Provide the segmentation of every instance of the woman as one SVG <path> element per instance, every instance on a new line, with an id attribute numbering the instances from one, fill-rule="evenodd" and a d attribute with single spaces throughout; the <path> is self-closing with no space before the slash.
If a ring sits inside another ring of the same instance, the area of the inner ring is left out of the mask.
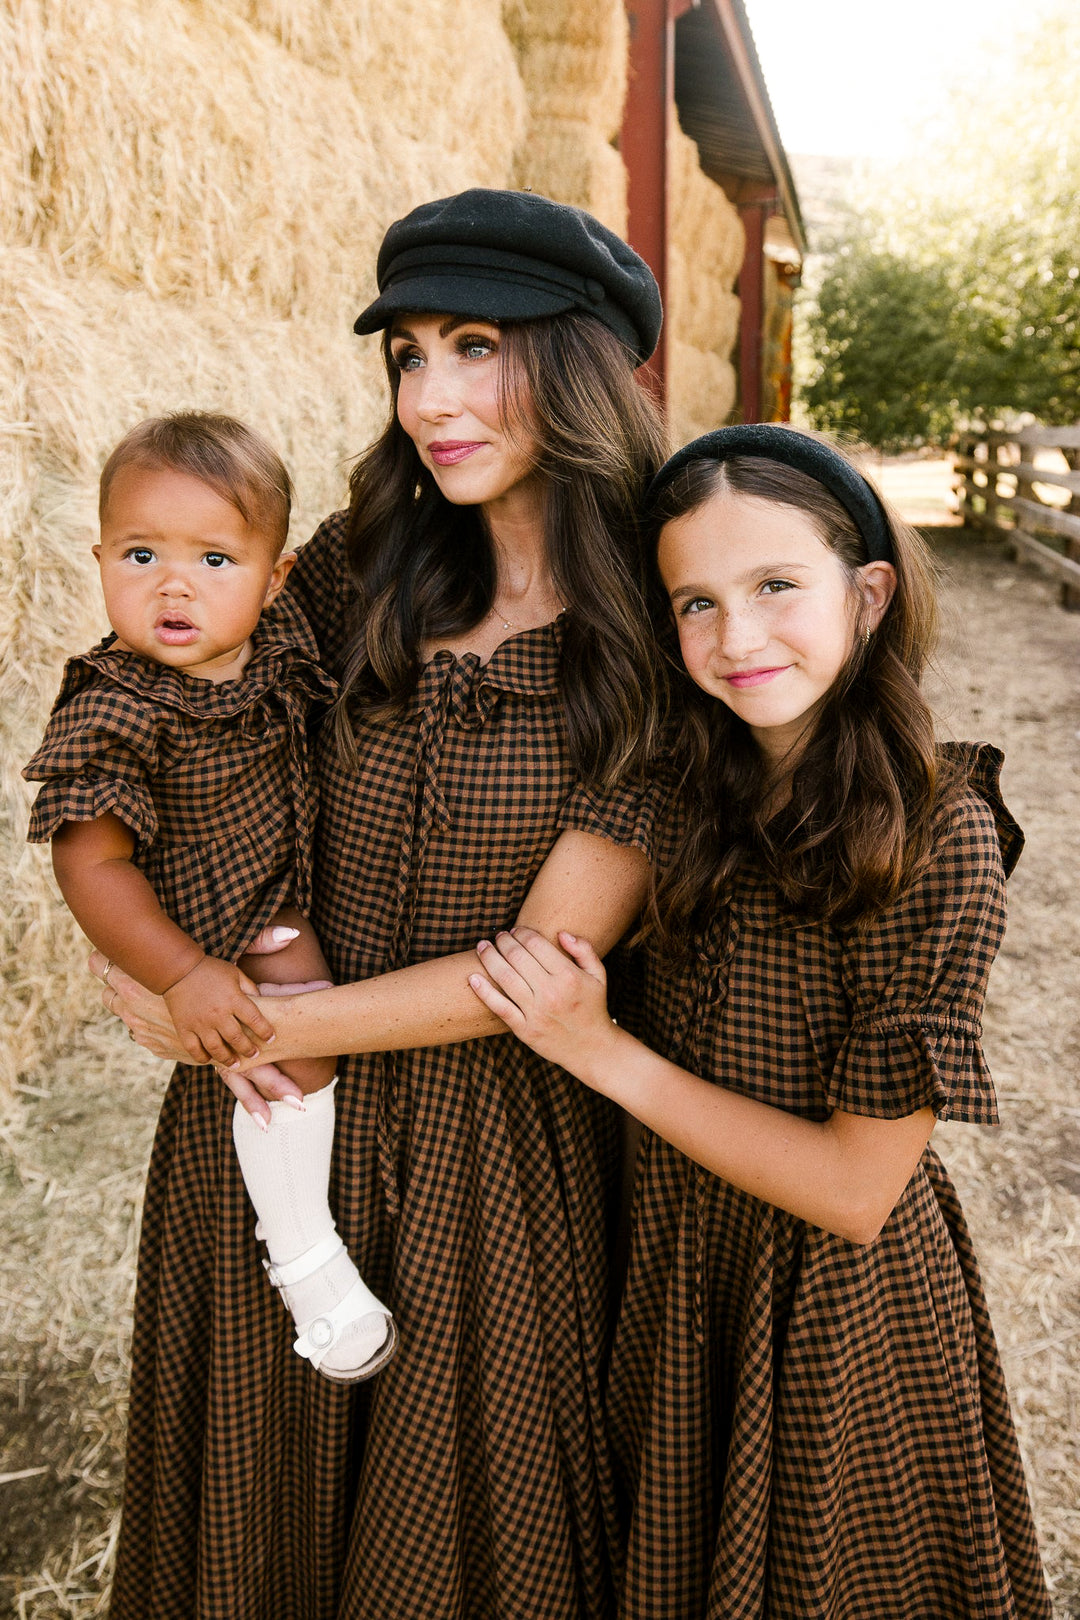
<path id="1" fill-rule="evenodd" d="M 578 1618 L 611 1615 L 616 1518 L 598 1384 L 609 1329 L 605 1211 L 612 1170 L 613 1120 L 581 1087 L 510 1039 L 468 988 L 474 938 L 515 917 L 546 933 L 585 925 L 607 950 L 637 914 L 648 880 L 649 806 L 639 789 L 653 734 L 651 646 L 640 590 L 635 514 L 644 483 L 664 458 L 658 419 L 632 373 L 656 345 L 659 295 L 645 264 L 590 216 L 530 194 L 473 191 L 419 208 L 389 230 L 378 259 L 379 298 L 355 324 L 384 332 L 394 414 L 353 473 L 351 507 L 321 526 L 289 580 L 343 689 L 335 726 L 320 739 L 321 823 L 313 920 L 339 987 L 267 1004 L 277 1031 L 274 1056 L 364 1053 L 341 1064 L 333 1193 L 340 1231 L 364 1276 L 395 1313 L 398 1353 L 371 1383 L 345 1388 L 324 1382 L 292 1354 L 287 1319 L 250 1260 L 250 1220 L 229 1144 L 230 1098 L 211 1070 L 180 1069 L 164 1105 L 148 1185 L 136 1313 L 129 1464 L 113 1616 L 342 1617 Z M 177 1056 L 158 1006 L 113 969 L 106 998 L 148 1044 Z M 251 1081 L 234 1081 L 252 1111 L 265 1107 Z"/>

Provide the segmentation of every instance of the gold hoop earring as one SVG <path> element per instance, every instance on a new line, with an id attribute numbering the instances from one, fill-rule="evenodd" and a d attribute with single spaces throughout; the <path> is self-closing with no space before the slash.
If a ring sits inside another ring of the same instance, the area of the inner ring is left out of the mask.
<path id="1" fill-rule="evenodd" d="M 868 648 L 870 644 L 872 633 L 870 627 L 866 627 L 864 634 L 864 645 Z"/>

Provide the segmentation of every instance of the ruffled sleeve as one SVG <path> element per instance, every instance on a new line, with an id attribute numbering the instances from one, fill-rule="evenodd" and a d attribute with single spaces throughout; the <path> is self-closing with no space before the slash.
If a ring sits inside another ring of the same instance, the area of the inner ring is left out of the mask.
<path id="1" fill-rule="evenodd" d="M 341 510 L 324 520 L 310 540 L 298 552 L 297 561 L 290 573 L 283 596 L 297 601 L 315 634 L 322 659 L 335 675 L 340 675 L 343 656 L 354 629 L 354 597 L 350 584 L 345 549 L 347 512 Z"/>
<path id="2" fill-rule="evenodd" d="M 666 770 L 657 769 L 646 783 L 622 785 L 613 789 L 603 789 L 578 783 L 564 804 L 559 819 L 559 830 L 578 830 L 593 834 L 620 845 L 637 848 L 651 861 L 656 860 L 658 836 L 667 815 L 674 787 Z"/>
<path id="3" fill-rule="evenodd" d="M 968 778 L 943 810 L 935 855 L 909 892 L 891 909 L 845 942 L 840 966 L 853 1017 L 826 1084 L 828 1105 L 857 1114 L 899 1118 L 929 1105 L 938 1117 L 985 1124 L 997 1123 L 996 1098 L 981 1047 L 982 1015 L 987 979 L 1005 928 L 1005 870 L 1018 852 L 1019 831 L 1000 799 L 996 781 L 1002 757 L 994 750 L 980 748 L 963 761 Z"/>
<path id="4" fill-rule="evenodd" d="M 48 842 L 64 821 L 90 821 L 112 811 L 131 828 L 140 848 L 152 843 L 158 833 L 158 820 L 149 784 L 157 766 L 158 728 L 151 713 L 125 690 L 96 679 L 83 658 L 70 660 L 44 739 L 22 773 L 25 779 L 44 783 L 33 806 L 27 835 L 30 842 Z"/>

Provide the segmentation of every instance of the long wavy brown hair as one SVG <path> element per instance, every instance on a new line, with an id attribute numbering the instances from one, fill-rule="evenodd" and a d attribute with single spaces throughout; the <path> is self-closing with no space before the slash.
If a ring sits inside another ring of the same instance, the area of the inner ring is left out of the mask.
<path id="1" fill-rule="evenodd" d="M 581 779 L 604 786 L 643 770 L 656 745 L 661 682 L 644 594 L 645 558 L 640 512 L 644 489 L 666 454 L 663 424 L 652 398 L 635 380 L 631 358 L 619 340 L 595 318 L 572 310 L 549 319 L 504 325 L 501 336 L 500 394 L 503 419 L 512 425 L 527 410 L 528 428 L 538 447 L 534 466 L 543 479 L 545 537 L 552 582 L 567 611 L 562 622 L 560 677 L 571 759 Z M 346 757 L 355 757 L 355 727 L 403 712 L 417 684 L 423 642 L 459 634 L 479 624 L 491 609 L 496 583 L 492 538 L 481 509 L 447 503 L 396 418 L 398 372 L 389 353 L 389 334 L 383 345 L 392 401 L 386 428 L 353 468 L 346 550 L 355 593 L 355 617 L 335 719 L 338 742 Z"/>
<path id="2" fill-rule="evenodd" d="M 649 517 L 652 532 L 651 565 L 654 603 L 662 599 L 655 551 L 663 524 L 701 508 L 713 496 L 729 492 L 783 505 L 809 517 L 821 539 L 840 559 L 851 585 L 854 629 L 851 651 L 824 703 L 792 775 L 789 800 L 777 814 L 769 809 L 776 783 L 747 726 L 724 703 L 699 690 L 680 663 L 666 594 L 658 631 L 674 666 L 675 754 L 683 785 L 684 829 L 674 858 L 653 886 L 648 922 L 670 949 L 682 950 L 689 935 L 725 902 L 737 871 L 749 860 L 763 867 L 793 911 L 854 926 L 893 903 L 931 856 L 938 808 L 951 770 L 936 751 L 932 716 L 919 684 L 937 633 L 933 562 L 919 534 L 887 509 L 898 581 L 892 600 L 869 640 L 857 569 L 868 561 L 864 540 L 845 508 L 808 474 L 760 457 L 693 461 L 660 495 Z"/>

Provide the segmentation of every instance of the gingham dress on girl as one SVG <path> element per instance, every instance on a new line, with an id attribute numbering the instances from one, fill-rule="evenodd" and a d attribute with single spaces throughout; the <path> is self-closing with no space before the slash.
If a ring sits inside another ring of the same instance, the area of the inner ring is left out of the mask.
<path id="1" fill-rule="evenodd" d="M 1007 1396 L 974 1254 L 954 1189 L 930 1145 L 878 1239 L 855 1246 L 734 1188 L 647 1132 L 638 1169 L 629 1277 L 613 1357 L 609 1411 L 624 1484 L 634 1506 L 622 1615 L 629 1620 L 1047 1620 L 1050 1613 Z M 907 895 L 861 934 L 794 917 L 759 871 L 743 870 L 730 900 L 681 969 L 655 958 L 647 974 L 643 1039 L 696 1073 L 783 1110 L 821 1121 L 834 1109 L 895 1119 L 929 1105 L 940 1118 L 995 1124 L 997 1104 L 979 1044 L 984 986 L 1004 928 L 1004 879 L 1023 843 L 997 792 L 999 753 L 967 748 L 971 780 L 944 818 L 933 862 Z"/>
<path id="2" fill-rule="evenodd" d="M 373 1381 L 345 1388 L 321 1378 L 291 1350 L 292 1326 L 257 1265 L 251 1215 L 231 1150 L 228 1094 L 184 1070 L 169 1092 L 154 1148 L 140 1256 L 125 1514 L 112 1615 L 121 1620 L 604 1620 L 612 1615 L 617 1518 L 599 1382 L 611 1331 L 607 1223 L 614 1143 L 613 1116 L 601 1100 L 506 1036 L 419 1051 L 349 1058 L 341 1064 L 331 1205 L 364 1279 L 393 1310 L 401 1339 L 396 1356 Z M 321 818 L 316 850 L 314 923 L 336 979 L 346 982 L 467 948 L 513 918 L 561 829 L 576 828 L 648 850 L 650 807 L 635 792 L 598 796 L 576 785 L 565 740 L 557 624 L 511 637 L 483 667 L 474 656 L 437 655 L 425 668 L 406 716 L 361 730 L 359 768 L 344 767 L 325 732 L 319 753 Z M 328 667 L 339 669 L 349 609 L 340 513 L 304 549 L 289 582 L 316 629 Z"/>
<path id="3" fill-rule="evenodd" d="M 315 800 L 310 788 L 308 732 L 316 712 L 332 701 L 336 686 L 318 665 L 318 648 L 301 611 L 283 596 L 262 614 L 254 632 L 252 655 L 240 679 L 217 684 L 128 653 L 114 650 L 114 635 L 68 661 L 42 744 L 23 771 L 25 778 L 44 782 L 32 809 L 28 839 L 47 843 L 63 821 L 89 821 L 111 811 L 129 826 L 137 842 L 133 860 L 147 878 L 169 916 L 209 953 L 232 960 L 284 902 L 293 900 L 305 915 L 310 909 Z"/>

